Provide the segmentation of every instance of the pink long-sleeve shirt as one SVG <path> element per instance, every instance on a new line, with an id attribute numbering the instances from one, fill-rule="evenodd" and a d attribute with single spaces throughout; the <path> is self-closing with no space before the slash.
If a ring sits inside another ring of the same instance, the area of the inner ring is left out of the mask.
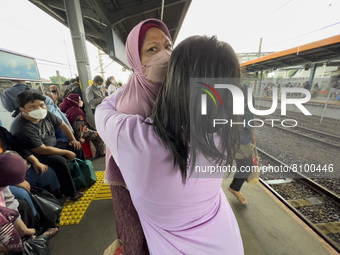
<path id="1" fill-rule="evenodd" d="M 174 162 L 172 154 L 153 131 L 153 126 L 144 122 L 153 123 L 150 118 L 145 119 L 139 115 L 129 115 L 117 112 L 115 108 L 117 100 L 122 91 L 122 89 L 104 100 L 96 109 L 96 126 L 101 137 L 109 148 L 116 162 L 120 169 L 127 186 L 130 192 L 133 203 L 138 213 L 148 245 L 151 254 L 169 255 L 182 254 L 222 254 L 239 255 L 244 254 L 241 236 L 237 222 L 235 217 L 221 187 L 223 173 L 217 173 L 209 178 L 201 178 L 208 176 L 199 174 L 193 178 L 189 178 L 186 184 L 182 185 L 182 178 L 178 167 L 174 167 Z M 199 154 L 196 165 L 205 166 L 211 165 L 208 159 Z"/>

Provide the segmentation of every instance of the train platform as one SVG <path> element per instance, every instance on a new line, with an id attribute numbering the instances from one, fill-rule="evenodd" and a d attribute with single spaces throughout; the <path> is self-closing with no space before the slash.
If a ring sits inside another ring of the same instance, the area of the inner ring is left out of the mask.
<path id="1" fill-rule="evenodd" d="M 240 228 L 244 246 L 245 255 L 319 255 L 338 254 L 305 224 L 292 213 L 276 198 L 260 184 L 256 185 L 250 185 L 244 184 L 242 191 L 247 198 L 248 202 L 246 206 L 241 204 L 227 189 L 231 180 L 229 178 L 224 180 L 222 187 L 235 214 Z M 74 225 L 62 226 L 59 232 L 54 238 L 50 240 L 51 255 L 101 255 L 108 246 L 117 238 L 115 230 L 115 218 L 111 199 L 107 198 L 102 200 L 93 200 L 89 205 L 83 217 L 79 223 Z M 104 158 L 99 158 L 92 161 L 96 171 L 103 171 L 105 168 Z M 224 254 L 228 254 L 227 250 Z"/>

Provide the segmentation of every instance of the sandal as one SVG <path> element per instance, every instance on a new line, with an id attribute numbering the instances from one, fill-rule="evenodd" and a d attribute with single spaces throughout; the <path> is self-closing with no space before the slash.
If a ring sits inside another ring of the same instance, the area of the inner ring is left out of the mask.
<path id="1" fill-rule="evenodd" d="M 232 189 L 233 188 L 228 187 L 228 189 L 233 195 L 234 193 L 234 195 L 242 204 L 246 205 L 247 203 L 247 201 L 244 195 L 241 193 Z"/>
<path id="2" fill-rule="evenodd" d="M 75 201 L 76 201 L 83 197 L 85 193 L 83 192 L 78 192 L 74 197 L 70 198 L 70 200 Z"/>
<path id="3" fill-rule="evenodd" d="M 47 239 L 51 239 L 53 237 L 58 233 L 59 229 L 58 227 L 53 227 L 55 228 L 50 228 L 42 234 L 45 236 L 46 236 Z"/>

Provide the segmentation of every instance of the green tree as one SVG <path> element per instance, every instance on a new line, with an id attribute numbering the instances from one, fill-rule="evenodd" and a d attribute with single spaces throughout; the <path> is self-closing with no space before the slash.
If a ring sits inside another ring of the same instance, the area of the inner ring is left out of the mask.
<path id="1" fill-rule="evenodd" d="M 51 83 L 56 84 L 60 83 L 58 81 L 58 77 L 56 76 L 52 76 L 50 77 L 49 78 L 51 82 Z M 69 79 L 62 76 L 60 76 L 61 81 L 62 85 L 66 80 L 70 80 Z"/>

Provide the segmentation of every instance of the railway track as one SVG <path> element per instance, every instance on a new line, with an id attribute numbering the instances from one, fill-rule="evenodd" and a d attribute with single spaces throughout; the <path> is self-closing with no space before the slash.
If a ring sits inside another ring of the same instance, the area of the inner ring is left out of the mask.
<path id="1" fill-rule="evenodd" d="M 300 218 L 316 232 L 320 236 L 329 244 L 340 253 L 340 243 L 335 241 L 331 239 L 328 235 L 332 234 L 336 234 L 340 233 L 340 222 L 335 222 L 321 223 L 315 224 L 296 208 L 300 207 L 321 204 L 325 201 L 325 198 L 330 198 L 339 208 L 340 204 L 340 196 L 339 196 L 328 189 L 320 185 L 314 181 L 300 173 L 296 172 L 291 172 L 291 176 L 294 178 L 289 178 L 278 180 L 268 180 L 260 179 L 260 182 L 268 189 L 277 197 Z M 301 199 L 287 199 L 273 188 L 274 184 L 292 183 L 295 179 L 307 186 L 319 195 L 311 198 Z M 266 158 L 275 165 L 279 165 L 289 167 L 289 166 L 279 160 L 271 155 L 258 148 L 258 151 L 262 158 L 264 157 Z"/>
<path id="2" fill-rule="evenodd" d="M 270 123 L 265 122 L 263 123 L 269 126 L 273 126 L 275 128 L 282 130 L 286 132 L 292 133 L 296 135 L 301 136 L 306 138 L 326 145 L 332 147 L 339 149 L 340 149 L 340 137 L 335 135 L 312 129 L 305 127 L 300 126 L 290 127 L 283 127 L 275 125 L 273 125 Z M 261 117 L 257 116 L 255 117 L 262 120 L 266 119 Z"/>

